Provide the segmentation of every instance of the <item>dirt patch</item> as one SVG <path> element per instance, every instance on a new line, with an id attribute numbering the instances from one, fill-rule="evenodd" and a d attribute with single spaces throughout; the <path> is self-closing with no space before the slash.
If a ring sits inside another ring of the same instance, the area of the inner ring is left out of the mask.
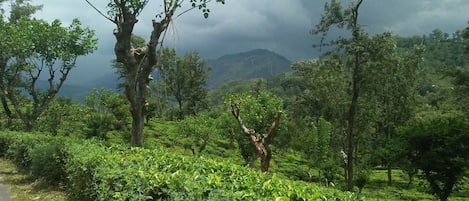
<path id="1" fill-rule="evenodd" d="M 0 183 L 0 197 L 0 201 L 11 201 L 10 194 L 8 187 Z M 0 182 L 2 182 L 3 178 L 3 177 L 0 176 Z"/>

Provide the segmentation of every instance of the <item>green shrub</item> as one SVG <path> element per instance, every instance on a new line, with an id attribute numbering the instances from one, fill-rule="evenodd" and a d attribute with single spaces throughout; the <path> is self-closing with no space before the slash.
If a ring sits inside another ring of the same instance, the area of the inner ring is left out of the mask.
<path id="1" fill-rule="evenodd" d="M 72 143 L 68 144 L 66 149 L 68 153 L 68 157 L 66 162 L 65 169 L 67 176 L 67 183 L 66 188 L 69 195 L 72 200 L 92 201 L 96 199 L 97 192 L 94 191 L 93 186 L 97 184 L 94 179 L 95 175 L 96 168 L 105 163 L 109 163 L 109 153 L 105 149 L 105 148 L 92 141 L 82 141 L 79 143 Z"/>
<path id="2" fill-rule="evenodd" d="M 31 165 L 30 149 L 31 149 L 40 142 L 40 139 L 29 134 L 20 135 L 19 133 L 13 133 L 14 136 L 13 141 L 10 145 L 8 149 L 6 154 L 7 158 L 11 160 L 20 170 L 24 170 L 24 171 L 28 170 Z"/>
<path id="3" fill-rule="evenodd" d="M 50 184 L 54 185 L 58 185 L 65 182 L 66 177 L 65 168 L 65 164 L 67 156 L 64 149 L 64 142 L 55 140 L 47 142 L 42 142 L 33 148 L 29 149 L 29 154 L 31 166 L 30 167 L 30 171 L 33 178 L 43 178 Z"/>
<path id="4" fill-rule="evenodd" d="M 319 187 L 309 183 L 284 179 L 272 175 L 256 172 L 248 168 L 234 165 L 227 161 L 221 162 L 205 158 L 187 157 L 170 152 L 166 149 L 158 148 L 151 150 L 143 148 L 130 148 L 123 146 L 106 147 L 98 141 L 84 140 L 67 140 L 46 136 L 15 133 L 11 133 L 13 142 L 9 146 L 7 153 L 22 166 L 31 171 L 35 176 L 66 181 L 65 186 L 71 200 L 89 201 L 94 200 L 190 200 L 243 200 L 329 200 L 346 201 L 359 200 L 354 194 L 346 193 L 333 189 Z M 0 140 L 6 137 L 0 135 Z"/>
<path id="5" fill-rule="evenodd" d="M 6 131 L 0 131 L 0 157 L 2 157 L 6 156 L 6 154 L 10 146 L 13 142 L 14 141 L 11 136 L 6 134 Z"/>

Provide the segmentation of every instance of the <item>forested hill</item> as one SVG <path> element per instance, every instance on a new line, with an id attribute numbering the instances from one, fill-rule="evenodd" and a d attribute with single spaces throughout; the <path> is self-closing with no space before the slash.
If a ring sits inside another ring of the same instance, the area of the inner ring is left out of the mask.
<path id="1" fill-rule="evenodd" d="M 221 85 L 225 82 L 230 80 L 241 79 L 264 78 L 270 77 L 279 73 L 291 71 L 290 66 L 291 62 L 283 56 L 271 51 L 263 49 L 257 49 L 249 51 L 233 54 L 229 54 L 222 56 L 217 59 L 207 61 L 212 69 L 207 82 L 207 87 L 212 88 Z M 113 89 L 117 88 L 118 76 L 114 73 L 110 73 L 88 82 L 83 85 L 99 88 L 101 87 Z M 155 74 L 154 77 L 158 77 Z"/>
<path id="2" fill-rule="evenodd" d="M 206 85 L 210 88 L 213 88 L 222 84 L 227 81 L 237 79 L 242 79 L 263 78 L 270 77 L 279 73 L 291 71 L 290 66 L 291 62 L 283 56 L 271 51 L 263 49 L 257 49 L 249 51 L 235 54 L 226 55 L 214 60 L 209 60 L 208 63 L 213 67 Z"/>

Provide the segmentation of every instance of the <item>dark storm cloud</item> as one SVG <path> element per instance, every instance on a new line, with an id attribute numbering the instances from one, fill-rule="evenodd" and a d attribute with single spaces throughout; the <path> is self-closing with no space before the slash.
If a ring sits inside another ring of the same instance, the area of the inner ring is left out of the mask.
<path id="1" fill-rule="evenodd" d="M 240 52 L 258 48 L 270 49 L 281 54 L 294 61 L 316 57 L 318 52 L 311 47 L 320 39 L 308 33 L 320 19 L 325 0 L 226 0 L 226 5 L 216 4 L 210 4 L 211 13 L 209 19 L 203 19 L 202 14 L 197 10 L 193 10 L 175 19 L 165 37 L 165 46 L 174 47 L 182 54 L 188 51 L 198 51 L 204 58 L 211 59 L 227 54 Z M 437 27 L 450 34 L 467 26 L 469 5 L 469 0 L 364 0 L 359 15 L 359 20 L 367 32 L 374 34 L 386 31 L 405 36 L 427 34 Z M 110 71 L 109 62 L 113 57 L 113 48 L 115 39 L 112 34 L 113 24 L 102 17 L 82 0 L 69 1 L 57 0 L 37 0 L 33 3 L 44 4 L 44 8 L 36 17 L 51 20 L 57 18 L 66 23 L 77 16 L 85 25 L 95 29 L 100 41 L 99 45 L 100 49 L 88 59 L 84 59 L 86 63 L 75 70 L 81 75 L 92 70 L 97 77 L 99 72 Z M 151 21 L 160 10 L 159 1 L 151 1 L 139 18 L 139 22 L 135 28 L 135 33 L 147 38 L 150 33 Z M 100 0 L 90 0 L 99 8 L 105 10 L 106 1 Z M 344 0 L 344 7 L 351 1 Z M 96 61 L 96 65 L 92 65 L 91 61 Z"/>
<path id="2" fill-rule="evenodd" d="M 469 20 L 469 14 L 467 11 L 469 8 L 469 1 L 465 0 L 416 0 L 412 1 L 406 0 L 394 0 L 390 1 L 386 0 L 374 0 L 370 1 L 366 1 L 363 5 L 360 19 L 362 24 L 367 26 L 370 31 L 376 33 L 386 31 L 390 31 L 396 34 L 407 36 L 414 35 L 429 34 L 432 30 L 437 28 L 449 33 L 452 33 L 467 26 L 466 22 Z"/>

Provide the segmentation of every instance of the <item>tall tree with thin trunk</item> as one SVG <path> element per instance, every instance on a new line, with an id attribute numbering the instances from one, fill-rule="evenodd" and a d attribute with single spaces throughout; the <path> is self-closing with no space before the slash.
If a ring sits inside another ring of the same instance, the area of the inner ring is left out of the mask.
<path id="1" fill-rule="evenodd" d="M 162 1 L 162 6 L 163 10 L 159 13 L 156 13 L 156 19 L 153 19 L 151 23 L 152 29 L 149 41 L 146 46 L 138 47 L 133 47 L 131 39 L 134 27 L 138 22 L 137 18 L 144 8 L 146 7 L 149 0 L 110 0 L 107 5 L 109 9 L 106 15 L 96 8 L 90 1 L 86 0 L 88 3 L 107 19 L 117 26 L 113 33 L 116 39 L 114 50 L 116 57 L 116 62 L 121 63 L 124 67 L 123 71 L 125 79 L 124 86 L 125 94 L 131 106 L 130 110 L 132 118 L 131 141 L 132 145 L 139 146 L 143 146 L 143 132 L 144 120 L 148 113 L 148 105 L 147 98 L 149 94 L 149 85 L 151 78 L 150 74 L 154 69 L 158 61 L 156 52 L 158 45 L 162 46 L 163 35 L 170 25 L 174 18 L 182 14 L 177 15 L 176 12 L 181 7 L 184 0 L 166 0 Z M 198 8 L 203 12 L 204 17 L 208 17 L 209 10 L 206 5 L 211 0 L 190 0 L 189 2 L 193 8 Z M 224 0 L 215 0 L 218 2 L 224 3 Z"/>
<path id="2" fill-rule="evenodd" d="M 361 71 L 363 63 L 367 62 L 364 54 L 367 52 L 363 48 L 362 40 L 368 36 L 364 33 L 361 27 L 358 23 L 358 11 L 363 0 L 359 0 L 351 4 L 348 8 L 343 9 L 339 0 L 332 0 L 325 3 L 325 14 L 321 16 L 320 23 L 312 30 L 312 34 L 322 34 L 321 46 L 329 30 L 329 29 L 335 26 L 339 28 L 344 28 L 350 31 L 352 38 L 347 40 L 343 39 L 336 40 L 331 42 L 331 45 L 337 45 L 344 50 L 344 54 L 348 56 L 347 65 L 350 66 L 351 74 L 350 102 L 348 106 L 348 112 L 346 117 L 347 125 L 346 134 L 346 153 L 347 157 L 346 168 L 346 176 L 347 190 L 353 191 L 354 159 L 354 137 L 356 130 L 356 116 L 358 108 L 358 100 L 361 88 L 360 86 L 362 79 Z"/>

